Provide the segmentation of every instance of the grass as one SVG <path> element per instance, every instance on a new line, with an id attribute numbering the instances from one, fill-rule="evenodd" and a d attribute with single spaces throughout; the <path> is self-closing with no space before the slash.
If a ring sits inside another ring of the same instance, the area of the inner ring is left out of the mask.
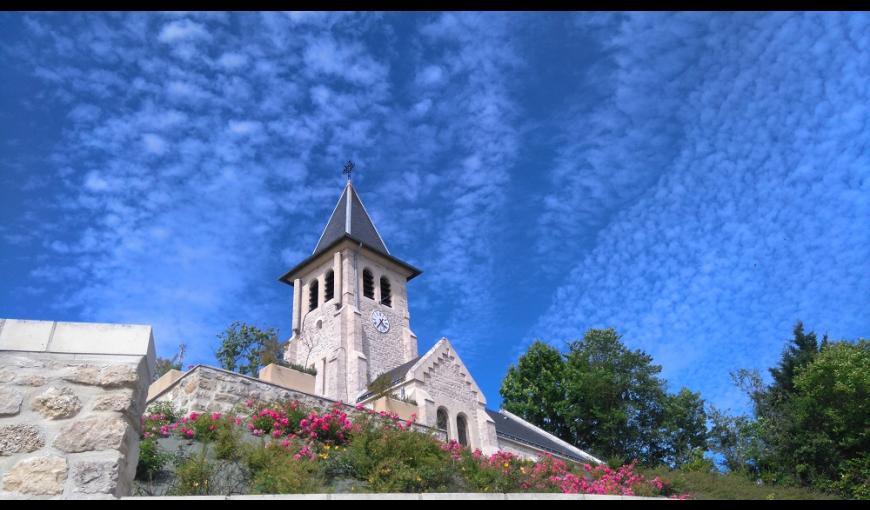
<path id="1" fill-rule="evenodd" d="M 693 499 L 702 500 L 720 499 L 725 500 L 829 500 L 842 499 L 837 496 L 810 490 L 805 488 L 773 485 L 758 485 L 741 474 L 725 474 L 695 471 L 674 471 L 659 469 L 655 470 L 640 470 L 645 475 L 651 478 L 657 475 L 672 482 L 675 491 L 681 493 L 690 493 Z"/>

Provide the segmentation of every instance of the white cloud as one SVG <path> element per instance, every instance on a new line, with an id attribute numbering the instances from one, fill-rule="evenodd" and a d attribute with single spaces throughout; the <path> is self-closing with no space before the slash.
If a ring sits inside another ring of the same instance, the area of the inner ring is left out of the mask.
<path id="1" fill-rule="evenodd" d="M 188 19 L 183 19 L 168 23 L 162 28 L 158 37 L 161 42 L 171 44 L 175 43 L 200 39 L 209 39 L 210 35 L 203 25 L 192 21 Z"/>
<path id="2" fill-rule="evenodd" d="M 162 155 L 166 152 L 168 145 L 167 141 L 161 136 L 151 133 L 147 133 L 142 136 L 142 141 L 145 149 L 149 154 Z"/>

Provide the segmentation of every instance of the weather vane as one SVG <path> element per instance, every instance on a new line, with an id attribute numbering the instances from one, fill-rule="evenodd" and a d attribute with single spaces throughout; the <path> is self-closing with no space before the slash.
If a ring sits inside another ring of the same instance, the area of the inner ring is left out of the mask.
<path id="1" fill-rule="evenodd" d="M 346 175 L 347 177 L 348 182 L 351 181 L 351 174 L 354 168 L 354 163 L 350 160 L 348 160 L 344 167 L 342 171 L 342 173 Z"/>

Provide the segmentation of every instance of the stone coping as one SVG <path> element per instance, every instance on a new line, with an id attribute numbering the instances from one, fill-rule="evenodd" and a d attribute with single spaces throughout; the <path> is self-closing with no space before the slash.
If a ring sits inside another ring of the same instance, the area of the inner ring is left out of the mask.
<path id="1" fill-rule="evenodd" d="M 664 497 L 650 497 L 584 494 L 538 493 L 358 493 L 336 493 L 332 494 L 318 493 L 316 494 L 282 494 L 266 495 L 192 496 L 127 497 L 121 499 L 127 500 L 167 500 L 171 499 L 182 500 L 255 500 L 369 500 L 373 501 L 392 500 L 410 500 L 414 501 L 429 500 L 478 500 L 503 501 L 518 500 L 522 501 L 539 500 L 562 501 L 597 500 L 658 500 L 673 501 Z"/>
<path id="2" fill-rule="evenodd" d="M 150 374 L 156 373 L 156 354 L 151 325 L 45 321 L 10 319 L 0 319 L 0 351 L 17 351 L 85 355 L 133 356 L 146 358 L 146 364 Z"/>

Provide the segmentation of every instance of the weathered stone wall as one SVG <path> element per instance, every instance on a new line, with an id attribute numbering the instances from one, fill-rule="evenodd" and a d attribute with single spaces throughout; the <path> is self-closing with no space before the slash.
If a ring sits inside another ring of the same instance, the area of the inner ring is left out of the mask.
<path id="1" fill-rule="evenodd" d="M 333 400 L 274 385 L 254 378 L 212 367 L 197 365 L 167 390 L 155 397 L 151 402 L 171 402 L 175 408 L 184 413 L 196 412 L 229 412 L 237 405 L 244 406 L 247 400 L 266 402 L 271 401 L 288 401 L 297 400 L 305 406 L 322 411 L 330 409 L 337 403 Z M 415 430 L 435 433 L 441 440 L 445 439 L 442 432 L 415 423 Z M 342 404 L 350 411 L 353 407 L 346 404 Z"/>
<path id="2" fill-rule="evenodd" d="M 0 320 L 0 498 L 106 498 L 128 496 L 138 460 L 139 417 L 144 409 L 148 384 L 154 369 L 154 350 L 150 327 L 100 324 L 60 323 L 37 321 Z M 111 354 L 106 355 L 93 352 L 102 344 Z"/>

